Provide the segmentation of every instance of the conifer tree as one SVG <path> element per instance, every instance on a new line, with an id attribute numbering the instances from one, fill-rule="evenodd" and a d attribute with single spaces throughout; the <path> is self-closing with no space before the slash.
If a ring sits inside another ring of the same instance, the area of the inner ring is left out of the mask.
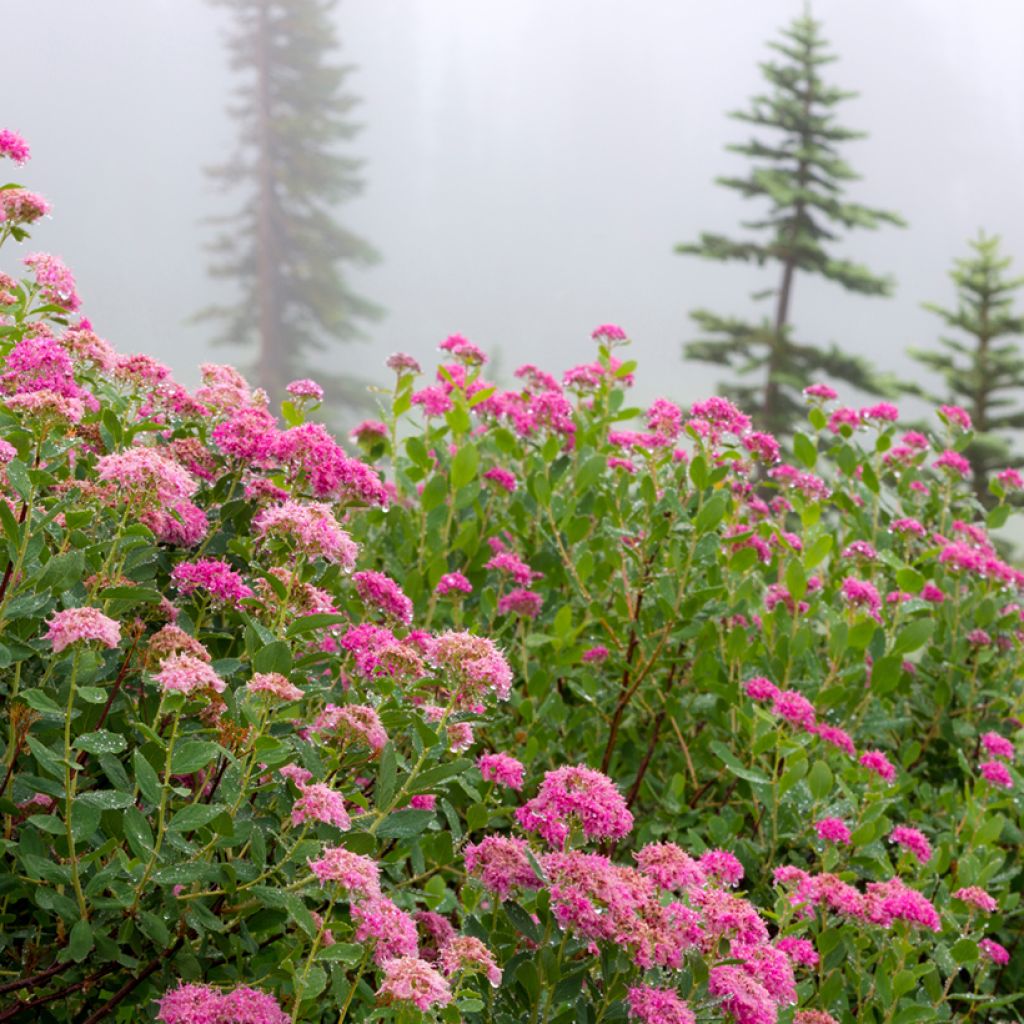
<path id="1" fill-rule="evenodd" d="M 756 139 L 726 148 L 750 159 L 752 167 L 744 177 L 720 177 L 716 182 L 769 207 L 758 219 L 742 223 L 752 236 L 739 240 L 705 232 L 696 243 L 679 245 L 675 251 L 721 261 L 740 261 L 773 268 L 777 275 L 775 287 L 755 294 L 754 299 L 774 299 L 773 313 L 758 320 L 723 316 L 701 309 L 691 313 L 703 336 L 685 346 L 686 357 L 730 367 L 742 377 L 757 374 L 757 383 L 730 382 L 725 388 L 764 429 L 785 434 L 803 408 L 798 391 L 820 375 L 836 378 L 877 394 L 887 386 L 859 359 L 834 347 L 798 342 L 793 336 L 792 317 L 796 273 L 817 274 L 848 290 L 867 295 L 890 295 L 893 282 L 833 253 L 833 245 L 845 230 L 903 224 L 896 214 L 849 202 L 843 197 L 847 184 L 858 177 L 838 154 L 839 144 L 864 136 L 837 124 L 833 109 L 855 94 L 825 84 L 820 69 L 834 60 L 820 34 L 820 24 L 805 13 L 782 32 L 782 40 L 768 44 L 781 58 L 760 65 L 770 89 L 752 100 L 750 108 L 730 115 L 763 131 Z"/>
<path id="2" fill-rule="evenodd" d="M 937 395 L 917 386 L 909 389 L 935 403 L 946 402 L 963 407 L 972 419 L 974 437 L 964 452 L 972 467 L 974 488 L 982 504 L 994 503 L 988 484 L 995 469 L 1024 467 L 1024 456 L 1013 454 L 1007 432 L 1024 429 L 1024 360 L 1018 340 L 1024 335 L 1024 312 L 1014 311 L 1015 298 L 1024 287 L 1024 278 L 1006 275 L 1013 259 L 1000 253 L 1000 237 L 981 234 L 970 243 L 972 254 L 955 261 L 950 276 L 956 289 L 956 305 L 952 309 L 929 303 L 924 307 L 941 317 L 947 329 L 958 331 L 958 337 L 940 337 L 941 350 L 912 349 L 909 354 L 942 377 L 946 395 Z"/>
<path id="3" fill-rule="evenodd" d="M 360 324 L 379 315 L 378 307 L 353 292 L 344 269 L 376 260 L 372 246 L 335 221 L 335 206 L 361 192 L 360 163 L 344 153 L 344 145 L 359 129 L 348 119 L 357 100 L 344 89 L 352 67 L 335 63 L 337 37 L 332 18 L 336 0 L 210 0 L 231 12 L 231 26 L 228 43 L 231 70 L 243 77 L 228 112 L 238 123 L 237 148 L 230 160 L 206 172 L 228 189 L 243 193 L 241 205 L 232 215 L 212 219 L 224 228 L 209 247 L 216 257 L 209 272 L 236 284 L 237 302 L 207 309 L 199 317 L 219 319 L 224 325 L 215 342 L 245 345 L 256 351 L 251 371 L 257 383 L 277 400 L 290 380 L 310 374 L 327 387 L 328 396 L 357 405 L 360 397 L 350 374 L 335 371 L 339 361 L 329 350 L 330 342 L 349 342 L 361 337 Z"/>

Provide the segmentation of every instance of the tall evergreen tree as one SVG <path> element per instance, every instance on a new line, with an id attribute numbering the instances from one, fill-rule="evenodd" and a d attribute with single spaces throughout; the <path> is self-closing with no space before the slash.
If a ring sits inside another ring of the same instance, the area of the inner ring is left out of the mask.
<path id="1" fill-rule="evenodd" d="M 359 129 L 348 118 L 357 101 L 344 87 L 352 67 L 333 62 L 338 43 L 332 16 L 337 0 L 210 0 L 232 12 L 228 46 L 231 69 L 243 77 L 228 112 L 238 122 L 237 150 L 227 162 L 207 172 L 228 189 L 245 192 L 241 206 L 231 215 L 213 219 L 224 228 L 208 248 L 216 255 L 210 274 L 235 282 L 238 295 L 235 304 L 213 307 L 199 315 L 224 322 L 216 342 L 245 345 L 256 350 L 252 371 L 258 384 L 278 399 L 289 381 L 309 373 L 328 386 L 329 395 L 358 405 L 359 394 L 350 375 L 331 371 L 337 360 L 326 354 L 330 341 L 347 342 L 361 337 L 360 323 L 379 316 L 379 308 L 351 290 L 345 266 L 368 264 L 377 258 L 373 247 L 335 221 L 334 207 L 361 192 L 360 162 L 344 154 L 343 146 Z"/>
<path id="2" fill-rule="evenodd" d="M 679 245 L 675 251 L 720 261 L 741 261 L 777 269 L 777 286 L 755 294 L 754 299 L 774 298 L 773 315 L 757 320 L 723 316 L 701 309 L 691 313 L 704 335 L 684 347 L 688 358 L 729 366 L 742 376 L 759 373 L 760 382 L 743 385 L 732 381 L 725 388 L 764 429 L 785 433 L 803 409 L 797 392 L 822 373 L 876 393 L 885 387 L 864 362 L 835 348 L 796 342 L 792 327 L 794 283 L 798 272 L 820 275 L 848 290 L 867 295 L 890 295 L 892 282 L 855 263 L 832 255 L 832 245 L 845 230 L 904 224 L 896 214 L 845 201 L 845 186 L 858 177 L 839 156 L 837 145 L 864 135 L 837 125 L 833 108 L 854 95 L 824 83 L 819 69 L 834 60 L 820 34 L 820 24 L 805 13 L 782 32 L 783 40 L 769 44 L 783 59 L 760 64 L 771 89 L 752 99 L 750 109 L 729 115 L 770 134 L 726 148 L 749 158 L 753 166 L 746 176 L 717 178 L 717 182 L 747 198 L 768 203 L 767 214 L 741 225 L 756 235 L 743 241 L 705 232 L 696 243 Z"/>
<path id="3" fill-rule="evenodd" d="M 980 501 L 988 506 L 994 499 L 988 488 L 991 475 L 996 469 L 1024 466 L 1024 456 L 1013 454 L 1007 432 L 1024 429 L 1024 360 L 1019 343 L 1011 339 L 1024 337 L 1024 313 L 1013 310 L 1016 297 L 1024 287 L 1024 277 L 1011 277 L 1006 274 L 1013 260 L 999 252 L 1000 237 L 981 234 L 970 243 L 972 254 L 956 260 L 950 275 L 956 290 L 956 306 L 951 309 L 929 303 L 924 307 L 941 317 L 947 329 L 958 331 L 959 337 L 940 337 L 941 350 L 912 349 L 909 354 L 941 376 L 946 393 L 940 396 L 920 387 L 907 388 L 934 401 L 961 405 L 972 418 L 974 437 L 964 452 L 972 466 L 974 486 Z"/>

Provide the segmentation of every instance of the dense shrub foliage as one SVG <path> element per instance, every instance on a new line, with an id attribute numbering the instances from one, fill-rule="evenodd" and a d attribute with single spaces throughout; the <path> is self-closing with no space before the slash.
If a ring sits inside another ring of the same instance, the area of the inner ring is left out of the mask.
<path id="1" fill-rule="evenodd" d="M 209 366 L 191 393 L 150 357 L 118 354 L 78 318 L 73 278 L 54 256 L 34 255 L 26 279 L 2 278 L 0 664 L 6 731 L 0 777 L 4 872 L 0 878 L 0 1020 L 218 1022 L 421 1020 L 488 1022 L 734 1021 L 738 1024 L 1020 1020 L 1020 778 L 1016 771 L 1023 575 L 1002 559 L 988 532 L 1006 522 L 1019 475 L 997 474 L 986 514 L 966 483 L 970 421 L 959 408 L 941 409 L 934 436 L 901 430 L 894 407 L 841 408 L 825 385 L 808 388 L 809 417 L 789 461 L 726 400 L 629 408 L 634 365 L 618 361 L 627 338 L 612 325 L 594 331 L 594 362 L 554 376 L 523 366 L 513 392 L 486 383 L 483 352 L 457 335 L 443 343 L 445 363 L 427 379 L 408 356 L 391 357 L 396 382 L 378 420 L 356 428 L 357 459 L 314 420 L 319 387 L 296 381 L 278 419 L 231 367 Z M 25 233 L 10 211 L 35 206 L 6 200 L 6 238 Z"/>

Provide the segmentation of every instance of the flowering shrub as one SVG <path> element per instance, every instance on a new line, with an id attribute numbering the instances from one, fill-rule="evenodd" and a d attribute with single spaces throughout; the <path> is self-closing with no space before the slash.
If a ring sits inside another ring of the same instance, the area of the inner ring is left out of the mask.
<path id="1" fill-rule="evenodd" d="M 523 366 L 514 392 L 485 382 L 486 354 L 459 335 L 443 342 L 446 362 L 423 388 L 411 357 L 391 357 L 397 383 L 381 418 L 352 431 L 363 458 L 351 456 L 311 417 L 322 394 L 312 380 L 295 382 L 279 421 L 234 369 L 209 365 L 192 393 L 151 357 L 118 354 L 80 318 L 73 278 L 55 257 L 38 254 L 25 281 L 2 277 L 0 674 L 6 718 L 0 801 L 4 821 L 0 956 L 0 1020 L 216 1022 L 415 1020 L 801 1023 L 1008 1019 L 1021 992 L 1018 734 L 1022 575 L 1002 558 L 988 531 L 1007 521 L 1012 477 L 993 480 L 994 507 L 983 516 L 958 465 L 971 427 L 946 409 L 936 438 L 901 430 L 892 406 L 839 410 L 827 385 L 808 388 L 809 424 L 784 462 L 778 444 L 724 399 L 628 408 L 634 365 L 614 355 L 628 340 L 613 324 L 595 330 L 595 360 L 558 378 Z M 0 153 L 23 161 L 28 147 L 0 132 Z"/>

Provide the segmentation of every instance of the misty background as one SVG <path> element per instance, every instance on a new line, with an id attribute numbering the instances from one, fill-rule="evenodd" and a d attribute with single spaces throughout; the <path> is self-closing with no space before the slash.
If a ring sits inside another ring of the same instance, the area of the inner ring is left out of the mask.
<path id="1" fill-rule="evenodd" d="M 804 8 L 795 0 L 342 0 L 335 12 L 342 46 L 335 60 L 356 66 L 345 87 L 362 99 L 354 118 L 364 126 L 345 152 L 363 159 L 364 193 L 337 209 L 337 219 L 381 251 L 380 264 L 350 273 L 353 288 L 387 310 L 362 343 L 330 346 L 329 369 L 387 382 L 383 359 L 406 350 L 428 365 L 440 340 L 457 331 L 499 357 L 502 378 L 525 361 L 556 371 L 593 358 L 592 326 L 610 321 L 626 327 L 639 360 L 638 399 L 665 395 L 683 403 L 712 393 L 721 374 L 716 367 L 681 360 L 682 343 L 695 335 L 687 311 L 701 305 L 727 314 L 766 310 L 747 295 L 776 283 L 774 273 L 675 255 L 672 246 L 709 230 L 732 235 L 757 209 L 712 181 L 746 166 L 722 147 L 749 138 L 751 129 L 725 116 L 766 87 L 758 67 L 779 30 Z M 195 384 L 200 361 L 245 363 L 243 349 L 209 347 L 213 325 L 187 323 L 192 313 L 231 294 L 207 276 L 208 215 L 234 211 L 240 196 L 219 193 L 202 171 L 233 150 L 237 128 L 225 111 L 233 81 L 223 44 L 229 16 L 199 0 L 48 0 L 32 9 L 32 43 L 5 48 L 3 123 L 29 140 L 34 158 L 15 177 L 53 203 L 53 219 L 37 223 L 26 249 L 58 253 L 76 273 L 85 316 L 122 352 L 144 351 L 170 364 L 183 384 Z M 836 343 L 904 376 L 919 380 L 923 371 L 903 350 L 933 344 L 941 325 L 919 303 L 953 301 L 948 271 L 980 227 L 998 234 L 1024 274 L 1024 59 L 1024 3 L 1017 0 L 818 0 L 811 7 L 839 60 L 824 71 L 826 81 L 861 93 L 838 108 L 839 123 L 870 135 L 839 150 L 863 180 L 850 184 L 848 199 L 900 212 L 910 227 L 852 234 L 834 249 L 898 280 L 894 299 L 864 298 L 798 275 L 793 302 L 797 339 Z"/>

